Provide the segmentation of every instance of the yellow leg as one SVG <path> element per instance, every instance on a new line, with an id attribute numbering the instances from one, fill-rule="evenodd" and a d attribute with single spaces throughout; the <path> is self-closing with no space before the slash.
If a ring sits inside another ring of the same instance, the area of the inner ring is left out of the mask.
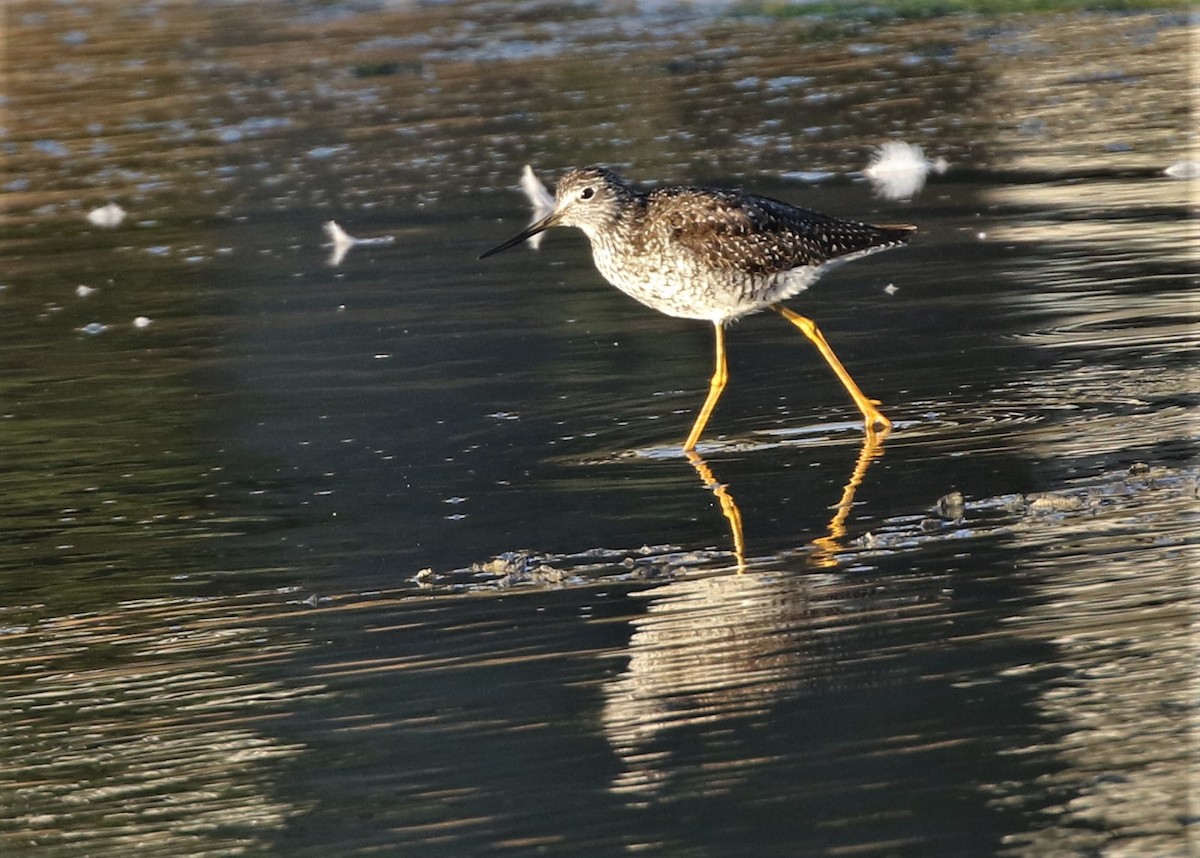
<path id="1" fill-rule="evenodd" d="M 694 449 L 721 394 L 727 383 L 728 379 L 724 340 L 724 330 L 720 321 L 714 324 L 716 342 L 715 349 L 716 353 L 714 374 L 711 379 L 709 393 L 699 413 L 691 431 L 683 446 L 684 451 L 690 451 Z"/>
<path id="2" fill-rule="evenodd" d="M 796 313 L 781 305 L 774 305 L 773 309 L 798 328 L 816 347 L 849 393 L 863 415 L 867 436 L 874 436 L 878 429 L 885 433 L 891 429 L 893 423 L 874 406 L 879 404 L 878 400 L 869 399 L 856 384 L 834 353 L 815 323 L 810 319 Z"/>
<path id="3" fill-rule="evenodd" d="M 745 570 L 745 549 L 741 515 L 740 510 L 727 487 L 717 481 L 708 465 L 698 454 L 689 450 L 686 455 L 704 485 L 714 493 L 720 502 L 723 514 L 729 523 L 737 566 L 737 572 L 741 575 Z"/>

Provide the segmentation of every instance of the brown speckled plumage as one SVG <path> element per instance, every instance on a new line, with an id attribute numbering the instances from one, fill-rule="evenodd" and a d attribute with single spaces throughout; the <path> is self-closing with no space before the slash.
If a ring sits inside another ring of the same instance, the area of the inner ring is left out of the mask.
<path id="1" fill-rule="evenodd" d="M 610 283 L 643 303 L 669 315 L 713 321 L 729 321 L 797 295 L 833 265 L 907 242 L 911 228 L 878 227 L 811 212 L 779 201 L 737 191 L 688 187 L 638 188 L 607 169 L 591 167 L 567 171 L 559 181 L 555 209 L 563 213 L 558 223 L 578 226 L 589 236 L 597 268 Z"/>
<path id="2" fill-rule="evenodd" d="M 819 349 L 865 416 L 868 435 L 892 425 L 850 379 L 814 323 L 782 306 L 781 302 L 802 292 L 830 268 L 859 257 L 907 243 L 913 226 L 878 226 L 832 217 L 768 198 L 732 190 L 684 187 L 640 188 L 601 166 L 567 170 L 557 185 L 553 211 L 521 233 L 482 255 L 487 256 L 512 246 L 552 226 L 576 226 L 589 237 L 596 267 L 610 283 L 644 304 L 671 316 L 711 321 L 717 329 L 717 363 L 708 398 L 684 447 L 692 450 L 726 381 L 723 326 L 730 321 L 766 308 L 774 309 L 798 327 Z"/>

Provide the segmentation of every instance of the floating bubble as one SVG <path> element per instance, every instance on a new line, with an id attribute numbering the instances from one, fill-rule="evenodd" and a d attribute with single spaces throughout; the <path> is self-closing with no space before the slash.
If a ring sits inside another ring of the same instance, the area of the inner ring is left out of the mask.
<path id="1" fill-rule="evenodd" d="M 526 164 L 520 182 L 521 189 L 526 195 L 533 209 L 533 216 L 531 223 L 535 222 L 549 215 L 554 210 L 555 199 L 535 174 L 531 166 Z M 545 233 L 540 233 L 528 239 L 527 243 L 534 249 L 538 249 Z"/>
<path id="2" fill-rule="evenodd" d="M 924 186 L 929 173 L 943 174 L 949 166 L 943 158 L 928 160 L 920 146 L 899 141 L 889 141 L 880 146 L 863 172 L 871 183 L 875 192 L 884 198 L 897 200 L 910 199 Z"/>
<path id="3" fill-rule="evenodd" d="M 1183 159 L 1175 162 L 1164 169 L 1164 174 L 1172 178 L 1181 179 L 1191 179 L 1200 177 L 1200 161 Z"/>
<path id="4" fill-rule="evenodd" d="M 87 214 L 87 220 L 95 226 L 106 228 L 114 228 L 120 225 L 127 216 L 127 212 L 117 204 L 110 202 L 104 206 L 94 209 Z"/>
<path id="5" fill-rule="evenodd" d="M 367 238 L 357 238 L 346 233 L 344 229 L 334 221 L 330 220 L 322 226 L 333 248 L 329 261 L 330 266 L 338 266 L 351 248 L 360 245 L 391 245 L 395 240 L 393 236 L 387 236 Z"/>

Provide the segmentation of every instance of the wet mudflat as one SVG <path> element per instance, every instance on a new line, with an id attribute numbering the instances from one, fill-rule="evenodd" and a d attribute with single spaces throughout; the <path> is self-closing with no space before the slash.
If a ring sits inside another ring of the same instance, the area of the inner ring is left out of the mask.
<path id="1" fill-rule="evenodd" d="M 715 4 L 692 10 L 453 3 L 370 11 L 356 4 L 146 5 L 15 2 L 5 9 L 0 325 L 0 850 L 6 855 L 221 854 L 1184 855 L 1198 836 L 1189 802 L 1196 576 L 1195 179 L 1183 178 L 1198 155 L 1186 101 L 1189 24 L 1181 13 L 940 18 L 918 22 L 750 15 Z M 563 232 L 481 263 L 474 257 L 528 222 L 517 180 L 527 162 L 549 183 L 562 167 L 595 161 L 640 180 L 736 185 L 838 215 L 920 226 L 913 246 L 843 267 L 792 304 L 817 320 L 859 382 L 897 424 L 881 449 L 865 447 L 854 407 L 805 341 L 773 314 L 748 318 L 729 329 L 731 382 L 692 463 L 679 450 L 711 373 L 711 331 L 646 310 L 600 281 L 581 235 Z M 890 199 L 861 175 L 878 145 L 900 139 L 947 163 L 909 198 Z M 353 247 L 334 265 L 322 224 L 389 242 Z M 728 502 L 744 522 L 746 572 L 738 574 Z M 126 214 L 110 226 L 86 216 L 111 202 Z"/>

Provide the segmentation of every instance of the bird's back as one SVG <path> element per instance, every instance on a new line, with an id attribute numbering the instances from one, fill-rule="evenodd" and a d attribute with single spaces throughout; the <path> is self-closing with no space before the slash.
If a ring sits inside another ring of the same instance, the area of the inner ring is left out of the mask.
<path id="1" fill-rule="evenodd" d="M 648 193 L 645 220 L 654 226 L 647 231 L 720 269 L 734 268 L 756 275 L 770 275 L 801 267 L 817 267 L 847 256 L 857 256 L 906 243 L 914 228 L 907 226 L 877 226 L 839 218 L 800 208 L 774 199 L 732 190 L 685 188 L 664 188 Z"/>

